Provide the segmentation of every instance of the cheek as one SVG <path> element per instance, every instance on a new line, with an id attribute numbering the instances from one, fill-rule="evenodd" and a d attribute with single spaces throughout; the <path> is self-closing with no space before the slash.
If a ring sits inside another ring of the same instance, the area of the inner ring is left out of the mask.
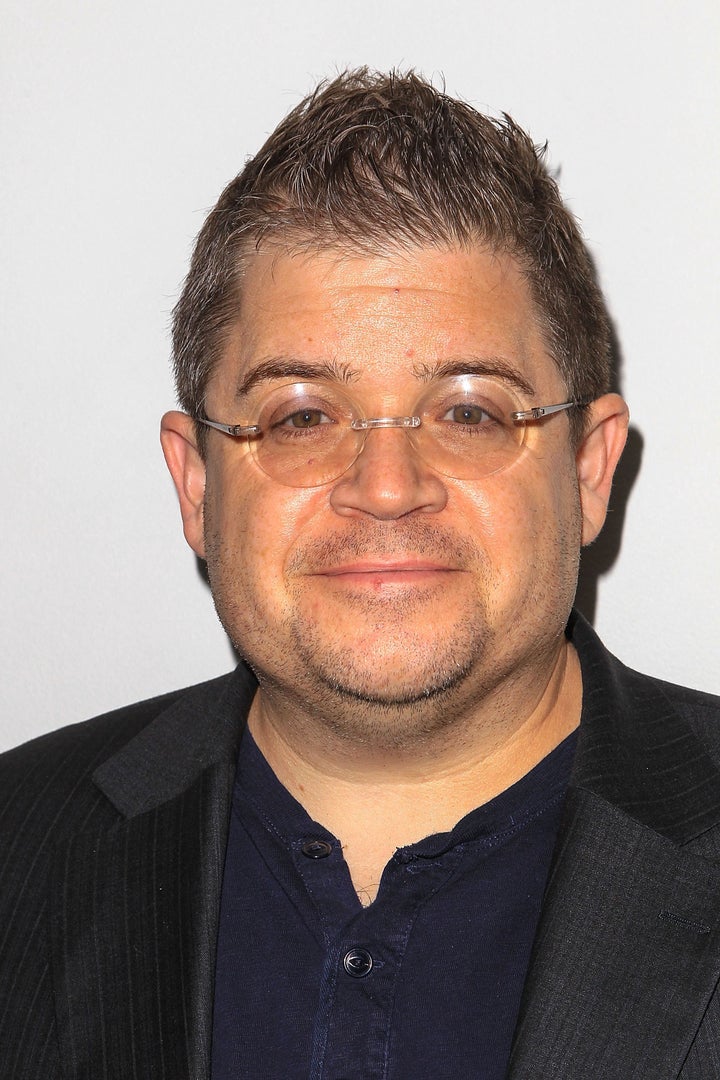
<path id="1" fill-rule="evenodd" d="M 482 492 L 473 496 L 471 514 L 476 526 L 477 542 L 494 568 L 499 590 L 511 590 L 519 587 L 531 593 L 575 574 L 580 546 L 581 513 L 573 461 L 564 455 L 551 460 L 542 458 L 524 462 L 524 468 L 485 481 Z"/>
<path id="2" fill-rule="evenodd" d="M 287 488 L 263 477 L 259 478 L 249 468 L 239 468 L 209 476 L 205 500 L 205 533 L 209 554 L 208 563 L 212 557 L 222 577 L 219 587 L 246 595 L 262 596 L 284 590 L 285 567 L 312 514 L 310 503 L 315 493 L 301 489 Z"/>

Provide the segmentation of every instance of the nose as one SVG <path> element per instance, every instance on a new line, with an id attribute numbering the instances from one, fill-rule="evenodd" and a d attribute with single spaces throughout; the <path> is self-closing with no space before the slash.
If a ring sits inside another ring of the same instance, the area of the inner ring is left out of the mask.
<path id="1" fill-rule="evenodd" d="M 331 494 L 331 504 L 336 512 L 344 516 L 371 516 L 379 520 L 394 520 L 415 512 L 436 513 L 445 508 L 448 493 L 443 478 L 435 472 L 421 459 L 412 445 L 405 428 L 374 428 L 367 433 L 363 449 L 351 467 L 336 481 Z"/>

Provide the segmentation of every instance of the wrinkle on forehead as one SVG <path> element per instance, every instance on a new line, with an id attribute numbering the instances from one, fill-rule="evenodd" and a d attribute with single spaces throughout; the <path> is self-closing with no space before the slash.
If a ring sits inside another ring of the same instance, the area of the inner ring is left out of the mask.
<path id="1" fill-rule="evenodd" d="M 427 249 L 367 257 L 334 251 L 296 253 L 259 251 L 246 266 L 237 319 L 227 338 L 221 381 L 234 396 L 272 379 L 333 381 L 345 386 L 366 377 L 386 380 L 395 376 L 425 381 L 447 374 L 475 373 L 500 378 L 529 398 L 556 383 L 558 372 L 521 265 L 511 255 L 479 247 L 471 249 Z"/>
<path id="2" fill-rule="evenodd" d="M 320 278 L 328 292 L 339 296 L 343 291 L 372 293 L 398 297 L 414 294 L 419 297 L 458 296 L 457 279 L 453 268 L 442 263 L 443 254 L 465 261 L 463 283 L 466 291 L 472 291 L 478 278 L 472 264 L 477 254 L 493 266 L 497 279 L 490 291 L 522 281 L 526 285 L 526 276 L 522 265 L 511 253 L 479 244 L 475 247 L 432 247 L 392 249 L 367 255 L 337 248 L 327 248 L 293 251 L 282 248 L 268 251 L 264 246 L 253 254 L 244 267 L 241 294 L 252 294 L 253 303 L 262 305 L 262 294 L 287 284 L 287 270 L 309 266 L 315 274 L 321 268 Z M 337 272 L 351 266 L 353 273 L 352 283 L 347 285 L 337 278 Z M 431 268 L 427 265 L 428 257 L 437 256 Z"/>

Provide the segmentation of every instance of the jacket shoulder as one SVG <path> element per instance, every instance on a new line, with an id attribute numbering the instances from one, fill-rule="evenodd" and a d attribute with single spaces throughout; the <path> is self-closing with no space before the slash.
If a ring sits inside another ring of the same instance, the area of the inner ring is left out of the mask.
<path id="1" fill-rule="evenodd" d="M 568 622 L 567 635 L 577 650 L 581 663 L 584 697 L 593 701 L 589 713 L 625 714 L 632 718 L 633 728 L 640 723 L 652 725 L 658 723 L 661 715 L 670 711 L 676 714 L 701 737 L 705 734 L 712 739 L 720 739 L 720 696 L 683 686 L 638 671 L 626 665 L 603 645 L 593 628 L 578 611 L 574 609 Z"/>
<path id="2" fill-rule="evenodd" d="M 76 829 L 84 817 L 94 817 L 106 800 L 91 779 L 95 771 L 170 708 L 185 700 L 213 698 L 230 676 L 223 677 L 128 705 L 85 721 L 45 734 L 0 755 L 0 854 L 6 845 L 16 846 L 18 835 L 36 824 L 36 828 L 47 832 L 63 822 Z"/>
<path id="3" fill-rule="evenodd" d="M 720 696 L 659 680 L 651 680 L 684 718 L 698 737 L 710 748 L 714 748 L 717 754 L 720 755 Z"/>

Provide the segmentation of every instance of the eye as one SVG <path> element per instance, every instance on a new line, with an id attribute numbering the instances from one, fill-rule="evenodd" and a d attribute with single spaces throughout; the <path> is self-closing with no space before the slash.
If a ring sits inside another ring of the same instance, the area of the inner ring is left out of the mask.
<path id="1" fill-rule="evenodd" d="M 286 441 L 297 439 L 325 440 L 332 434 L 337 432 L 338 419 L 331 405 L 321 401 L 304 404 L 296 401 L 283 403 L 272 411 L 265 421 L 264 431 L 267 438 L 277 441 Z"/>
<path id="2" fill-rule="evenodd" d="M 493 421 L 494 419 L 486 409 L 479 405 L 470 403 L 464 403 L 451 406 L 441 419 L 445 421 L 449 421 L 456 424 L 475 426 Z"/>
<path id="3" fill-rule="evenodd" d="M 277 422 L 275 426 L 290 427 L 298 429 L 304 429 L 313 428 L 323 424 L 334 423 L 322 410 L 315 408 L 306 408 L 292 413 L 283 419 Z"/>
<path id="4" fill-rule="evenodd" d="M 338 436 L 339 429 L 352 419 L 353 407 L 335 387 L 329 384 L 307 382 L 286 384 L 272 388 L 260 402 L 258 407 L 253 408 L 251 402 L 247 407 L 247 412 L 257 418 L 256 422 L 263 433 L 263 439 L 285 442 L 295 439 L 318 441 Z"/>

